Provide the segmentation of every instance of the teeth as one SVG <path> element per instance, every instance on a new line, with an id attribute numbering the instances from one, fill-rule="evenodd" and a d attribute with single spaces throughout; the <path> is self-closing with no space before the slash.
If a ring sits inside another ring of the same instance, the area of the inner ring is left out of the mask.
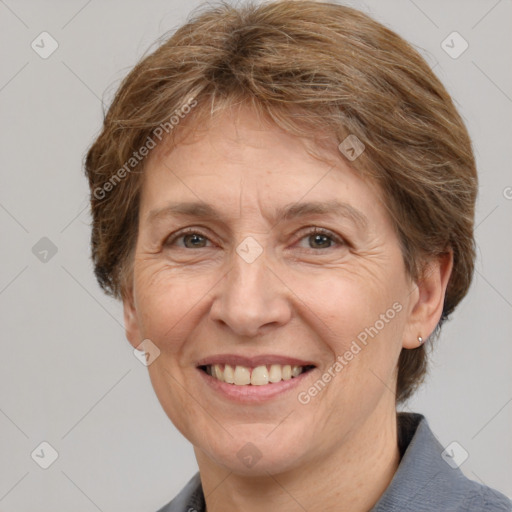
<path id="1" fill-rule="evenodd" d="M 224 381 L 224 374 L 222 370 L 219 365 L 218 366 L 217 364 L 213 366 L 213 376 L 217 379 L 221 381 Z"/>
<path id="2" fill-rule="evenodd" d="M 302 368 L 299 366 L 292 366 L 291 371 L 291 375 L 292 377 L 296 377 L 300 375 L 302 371 Z"/>
<path id="3" fill-rule="evenodd" d="M 234 376 L 234 372 L 233 368 L 229 365 L 225 365 L 224 374 L 224 381 L 228 383 L 233 384 L 235 383 Z"/>
<path id="4" fill-rule="evenodd" d="M 264 385 L 269 383 L 269 374 L 266 366 L 258 366 L 252 370 L 251 377 L 251 385 Z"/>
<path id="5" fill-rule="evenodd" d="M 274 364 L 270 366 L 269 379 L 269 381 L 273 383 L 279 382 L 282 380 L 282 376 L 281 365 Z"/>
<path id="6" fill-rule="evenodd" d="M 268 366 L 263 365 L 253 368 L 238 365 L 234 367 L 230 365 L 215 364 L 206 366 L 206 372 L 219 381 L 240 386 L 245 385 L 252 385 L 257 386 L 280 382 L 282 380 L 289 380 L 299 376 L 303 371 L 304 367 L 298 366 L 273 364 Z"/>
<path id="7" fill-rule="evenodd" d="M 235 368 L 234 377 L 234 384 L 237 385 L 246 385 L 250 383 L 251 381 L 251 373 L 249 368 L 242 366 L 238 366 L 238 364 Z"/>

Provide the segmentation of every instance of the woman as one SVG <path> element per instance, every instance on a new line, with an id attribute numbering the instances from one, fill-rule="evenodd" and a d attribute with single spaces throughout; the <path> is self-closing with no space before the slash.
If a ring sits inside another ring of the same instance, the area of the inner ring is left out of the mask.
<path id="1" fill-rule="evenodd" d="M 101 133 L 86 158 L 93 218 L 92 251 L 96 275 L 104 291 L 123 301 L 127 337 L 136 350 L 144 349 L 151 381 L 162 407 L 176 427 L 193 444 L 200 472 L 163 511 L 281 511 L 510 510 L 510 501 L 496 491 L 467 479 L 434 437 L 423 415 L 396 413 L 396 406 L 412 395 L 426 372 L 425 343 L 431 343 L 469 288 L 475 260 L 473 230 L 477 177 L 469 136 L 449 96 L 421 56 L 397 35 L 356 10 L 334 4 L 286 1 L 234 8 L 224 4 L 196 16 L 132 70 L 123 82 L 107 114 Z"/>

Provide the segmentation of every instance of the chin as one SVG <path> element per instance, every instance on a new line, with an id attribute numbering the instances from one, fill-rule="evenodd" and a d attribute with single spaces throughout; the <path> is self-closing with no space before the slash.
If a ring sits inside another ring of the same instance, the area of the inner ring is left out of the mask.
<path id="1" fill-rule="evenodd" d="M 206 454 L 214 463 L 225 468 L 234 474 L 257 477 L 266 476 L 270 474 L 281 474 L 290 471 L 299 467 L 298 455 L 294 452 L 287 452 L 281 451 L 272 453 L 259 450 L 256 445 L 249 442 L 244 445 L 237 452 Z"/>
<path id="2" fill-rule="evenodd" d="M 231 428 L 232 437 L 227 434 L 221 438 L 212 439 L 205 443 L 205 437 L 201 438 L 200 443 L 193 443 L 202 453 L 216 464 L 236 474 L 248 476 L 265 476 L 287 472 L 301 466 L 305 456 L 304 449 L 311 440 L 305 438 L 297 432 L 293 432 L 285 428 L 278 432 L 279 427 L 273 432 L 269 425 L 244 425 L 241 427 Z"/>

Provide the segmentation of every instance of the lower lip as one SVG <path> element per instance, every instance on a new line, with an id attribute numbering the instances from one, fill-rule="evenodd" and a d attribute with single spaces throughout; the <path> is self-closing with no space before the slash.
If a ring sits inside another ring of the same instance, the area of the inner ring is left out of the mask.
<path id="1" fill-rule="evenodd" d="M 218 393 L 231 400 L 244 403 L 256 403 L 266 401 L 283 394 L 295 388 L 314 370 L 310 370 L 288 380 L 282 380 L 276 383 L 271 383 L 264 385 L 236 385 L 223 382 L 209 375 L 201 369 L 197 369 L 208 386 Z"/>

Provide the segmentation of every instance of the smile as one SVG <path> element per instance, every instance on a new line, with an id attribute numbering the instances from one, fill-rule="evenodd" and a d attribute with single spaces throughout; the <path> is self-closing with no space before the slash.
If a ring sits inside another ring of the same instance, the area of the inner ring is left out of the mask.
<path id="1" fill-rule="evenodd" d="M 289 380 L 297 377 L 315 367 L 311 365 L 302 366 L 285 364 L 279 364 L 261 365 L 254 367 L 240 365 L 218 364 L 200 366 L 199 368 L 216 380 L 237 386 L 260 386 Z"/>

